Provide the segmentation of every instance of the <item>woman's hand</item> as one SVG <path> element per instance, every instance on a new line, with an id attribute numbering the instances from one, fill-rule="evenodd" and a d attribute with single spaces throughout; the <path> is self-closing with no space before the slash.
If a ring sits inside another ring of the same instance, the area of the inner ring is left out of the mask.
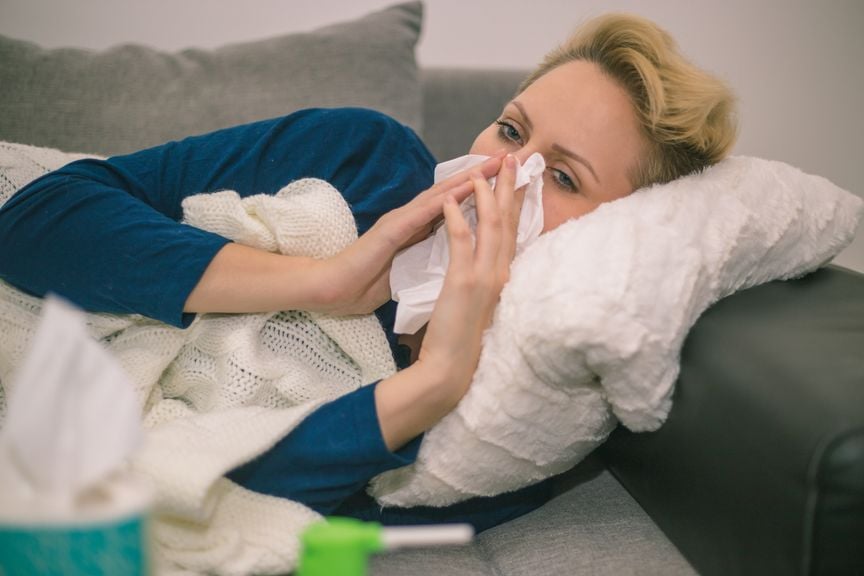
<path id="1" fill-rule="evenodd" d="M 464 171 L 434 185 L 414 198 L 411 202 L 384 215 L 357 241 L 334 257 L 321 261 L 315 271 L 320 277 L 322 310 L 337 315 L 369 313 L 390 299 L 389 274 L 392 261 L 397 252 L 427 237 L 442 217 L 445 198 L 452 198 L 458 205 L 476 189 L 469 172 Z M 502 153 L 487 160 L 473 170 L 485 179 L 496 175 L 501 167 Z"/>
<path id="2" fill-rule="evenodd" d="M 376 390 L 376 402 L 382 434 L 388 447 L 393 450 L 428 428 L 453 409 L 468 390 L 480 356 L 483 333 L 490 324 L 503 287 L 509 277 L 510 265 L 515 253 L 515 241 L 524 190 L 514 191 L 516 161 L 512 156 L 505 159 L 493 192 L 482 173 L 473 173 L 470 180 L 476 199 L 478 222 L 476 244 L 454 197 L 448 196 L 443 202 L 450 247 L 450 261 L 442 290 L 429 322 L 417 361 L 408 368 L 381 382 Z"/>
<path id="3" fill-rule="evenodd" d="M 237 244 L 228 244 L 218 252 L 187 299 L 183 310 L 196 313 L 215 312 L 233 313 L 250 312 L 269 312 L 292 309 L 326 312 L 335 315 L 370 313 L 390 299 L 389 272 L 393 258 L 398 251 L 428 235 L 436 221 L 441 217 L 444 198 L 451 195 L 458 203 L 473 192 L 473 185 L 466 171 L 434 185 L 407 204 L 386 214 L 365 234 L 337 255 L 323 260 L 277 254 Z M 501 154 L 482 163 L 478 170 L 487 178 L 497 174 L 501 165 Z"/>
<path id="4" fill-rule="evenodd" d="M 483 333 L 490 324 L 503 287 L 509 278 L 510 266 L 515 255 L 516 237 L 524 190 L 514 191 L 515 175 L 515 158 L 508 156 L 498 177 L 494 192 L 481 174 L 472 175 L 478 217 L 476 246 L 473 242 L 471 232 L 455 200 L 448 197 L 444 206 L 450 246 L 450 261 L 442 290 L 427 327 L 417 362 L 448 372 L 448 379 L 459 391 L 458 398 L 464 394 L 473 376 L 480 354 Z"/>

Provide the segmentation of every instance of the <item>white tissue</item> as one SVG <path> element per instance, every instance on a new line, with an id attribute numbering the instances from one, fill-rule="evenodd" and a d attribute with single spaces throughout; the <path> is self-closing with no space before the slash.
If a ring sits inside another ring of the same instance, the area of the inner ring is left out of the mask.
<path id="1" fill-rule="evenodd" d="M 45 301 L 40 322 L 28 354 L 8 389 L 8 412 L 5 425 L 0 432 L 0 506 L 17 508 L 25 505 L 60 512 L 74 512 L 79 497 L 121 467 L 142 440 L 141 410 L 133 385 L 117 361 L 89 335 L 84 313 L 57 298 L 49 296 Z"/>
<path id="2" fill-rule="evenodd" d="M 404 250 L 395 256 L 391 269 L 390 282 L 392 298 L 398 302 L 394 330 L 397 334 L 414 334 L 428 321 L 442 287 L 449 260 L 449 246 L 446 228 L 442 223 L 430 237 Z M 517 189 L 527 185 L 517 232 L 516 249 L 517 254 L 539 237 L 543 227 L 542 191 L 545 162 L 539 153 L 534 153 L 517 170 L 515 185 Z M 440 164 L 435 168 L 434 181 L 438 182 L 456 173 L 478 165 L 490 157 L 470 154 Z M 475 202 L 473 194 L 461 204 L 461 210 L 472 230 L 476 230 L 477 219 Z M 494 178 L 489 182 L 494 186 Z"/>

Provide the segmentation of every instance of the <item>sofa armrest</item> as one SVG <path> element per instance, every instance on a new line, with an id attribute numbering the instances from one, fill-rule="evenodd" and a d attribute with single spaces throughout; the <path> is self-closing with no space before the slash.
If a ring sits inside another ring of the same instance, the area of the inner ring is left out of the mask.
<path id="1" fill-rule="evenodd" d="M 498 117 L 503 107 L 516 93 L 517 87 L 529 72 L 522 70 L 456 69 L 434 68 L 421 69 L 421 77 L 423 100 L 423 139 L 436 158 L 442 161 L 466 154 L 477 135 Z"/>
<path id="2" fill-rule="evenodd" d="M 606 464 L 701 574 L 864 574 L 864 314 L 864 275 L 838 267 L 828 267 L 799 280 L 766 284 L 725 298 L 707 311 L 694 326 L 683 348 L 681 371 L 669 419 L 657 433 L 633 434 L 619 427 L 600 452 Z"/>

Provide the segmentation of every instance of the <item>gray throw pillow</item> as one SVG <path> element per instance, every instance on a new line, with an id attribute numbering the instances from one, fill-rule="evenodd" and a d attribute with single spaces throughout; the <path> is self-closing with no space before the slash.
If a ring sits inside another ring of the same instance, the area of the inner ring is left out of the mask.
<path id="1" fill-rule="evenodd" d="M 422 128 L 422 94 L 414 51 L 422 25 L 422 2 L 410 2 L 390 7 L 358 19 L 313 30 L 254 42 L 227 45 L 213 50 L 192 49 L 169 53 L 138 45 L 125 45 L 99 52 L 77 49 L 45 49 L 29 42 L 0 37 L 0 140 L 106 155 L 128 152 L 167 141 L 242 123 L 284 115 L 301 108 L 351 106 L 371 108 L 387 113 L 419 132 Z"/>

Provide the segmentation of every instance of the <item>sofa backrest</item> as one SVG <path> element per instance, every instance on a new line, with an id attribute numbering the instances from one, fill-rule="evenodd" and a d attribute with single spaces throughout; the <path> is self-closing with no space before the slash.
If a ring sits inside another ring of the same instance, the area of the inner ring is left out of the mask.
<path id="1" fill-rule="evenodd" d="M 415 51 L 422 25 L 422 3 L 414 1 L 398 4 L 360 18 L 312 30 L 214 48 L 167 51 L 140 45 L 124 45 L 98 51 L 69 48 L 45 48 L 28 41 L 0 36 L 0 140 L 102 155 L 122 154 L 171 140 L 248 122 L 284 115 L 301 108 L 354 106 L 377 109 L 422 132 L 422 96 Z"/>
<path id="2" fill-rule="evenodd" d="M 388 114 L 419 132 L 437 158 L 444 159 L 466 154 L 476 135 L 493 121 L 527 72 L 515 70 L 419 68 L 414 51 L 422 29 L 423 4 L 412 0 L 377 11 L 360 18 L 308 31 L 210 49 L 192 49 L 172 52 L 139 45 L 123 45 L 99 51 L 69 48 L 49 49 L 27 41 L 0 36 L 0 140 L 102 155 L 122 154 L 183 137 L 256 120 L 288 114 L 300 108 L 350 106 L 372 108 Z"/>
<path id="3" fill-rule="evenodd" d="M 498 117 L 503 107 L 515 94 L 519 84 L 529 72 L 522 70 L 507 70 L 429 68 L 421 70 L 423 105 L 423 140 L 439 160 L 450 159 L 467 153 L 475 137 Z"/>

